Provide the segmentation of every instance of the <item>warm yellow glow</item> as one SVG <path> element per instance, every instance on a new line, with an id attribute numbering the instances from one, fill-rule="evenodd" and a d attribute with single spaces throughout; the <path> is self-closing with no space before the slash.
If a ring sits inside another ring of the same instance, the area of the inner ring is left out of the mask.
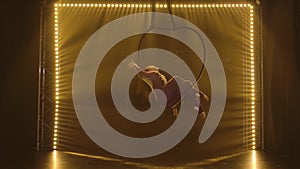
<path id="1" fill-rule="evenodd" d="M 252 147 L 253 151 L 252 149 L 252 154 L 251 159 L 252 169 L 257 169 L 256 164 L 257 163 L 256 152 L 254 149 L 255 149 L 255 146 Z"/>

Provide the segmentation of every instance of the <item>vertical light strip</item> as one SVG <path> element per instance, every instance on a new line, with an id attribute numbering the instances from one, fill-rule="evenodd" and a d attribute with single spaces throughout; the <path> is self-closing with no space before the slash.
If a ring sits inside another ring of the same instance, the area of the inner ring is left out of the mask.
<path id="1" fill-rule="evenodd" d="M 54 44 L 55 54 L 54 52 L 55 60 L 54 58 L 55 64 L 55 105 L 54 122 L 53 141 L 53 149 L 55 150 L 57 149 L 58 137 L 58 131 L 59 109 L 59 100 L 60 94 L 59 96 L 60 89 L 59 91 L 60 83 L 60 74 L 59 69 L 60 65 L 59 60 L 59 32 L 58 23 L 59 25 L 58 16 L 58 4 L 55 4 L 54 11 Z"/>
<path id="2" fill-rule="evenodd" d="M 256 82 L 255 75 L 255 63 L 254 44 L 254 14 L 253 7 L 251 4 L 249 7 L 250 11 L 249 12 L 249 19 L 250 41 L 250 78 L 251 84 L 250 82 L 251 88 L 250 93 L 251 93 L 250 97 L 251 105 L 251 113 L 250 111 L 251 117 L 251 147 L 253 150 L 256 149 L 256 116 L 255 118 L 256 110 L 256 103 L 255 105 L 256 99 L 256 92 L 255 80 Z"/>

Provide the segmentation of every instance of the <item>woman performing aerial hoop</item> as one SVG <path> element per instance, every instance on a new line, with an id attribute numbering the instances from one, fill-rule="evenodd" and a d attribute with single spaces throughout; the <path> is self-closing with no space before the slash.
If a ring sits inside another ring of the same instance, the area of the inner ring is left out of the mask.
<path id="1" fill-rule="evenodd" d="M 161 73 L 159 72 L 159 68 L 151 65 L 142 70 L 139 65 L 137 65 L 133 60 L 128 64 L 129 68 L 134 69 L 138 75 L 140 79 L 150 86 L 151 90 L 158 89 L 162 90 L 164 93 L 167 99 L 167 103 L 166 107 L 169 108 L 173 109 L 173 115 L 177 117 L 178 115 L 177 105 L 181 101 L 182 97 L 187 96 L 190 98 L 194 106 L 194 109 L 196 109 L 200 115 L 200 117 L 204 119 L 206 116 L 206 114 L 200 103 L 200 99 L 204 99 L 208 101 L 210 99 L 204 93 L 197 89 L 193 87 L 193 86 L 191 82 L 192 81 L 186 80 L 178 76 L 174 76 L 169 80 L 167 81 L 166 77 Z M 154 93 L 155 98 L 159 101 L 163 96 Z M 177 83 L 182 83 L 180 84 L 181 86 L 183 91 L 181 92 L 185 95 L 181 97 L 181 93 L 179 87 Z"/>

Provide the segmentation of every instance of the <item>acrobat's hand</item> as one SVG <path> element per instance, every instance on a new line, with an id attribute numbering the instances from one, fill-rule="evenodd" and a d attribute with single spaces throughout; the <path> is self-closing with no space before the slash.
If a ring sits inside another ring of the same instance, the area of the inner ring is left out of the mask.
<path id="1" fill-rule="evenodd" d="M 209 97 L 207 95 L 203 94 L 203 98 L 207 101 L 209 101 Z"/>
<path id="2" fill-rule="evenodd" d="M 177 108 L 173 108 L 173 115 L 176 117 L 178 117 L 179 113 L 178 114 L 178 109 Z"/>
<path id="3" fill-rule="evenodd" d="M 200 98 L 205 99 L 207 101 L 209 101 L 209 97 L 203 92 L 199 90 Z"/>
<path id="4" fill-rule="evenodd" d="M 140 68 L 132 59 L 128 64 L 128 66 L 130 69 L 134 69 L 136 71 L 140 70 Z"/>

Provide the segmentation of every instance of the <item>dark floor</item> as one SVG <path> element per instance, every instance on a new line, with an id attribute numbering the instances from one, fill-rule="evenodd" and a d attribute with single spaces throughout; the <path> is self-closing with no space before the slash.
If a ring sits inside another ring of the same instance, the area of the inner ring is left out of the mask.
<path id="1" fill-rule="evenodd" d="M 249 151 L 242 153 L 219 157 L 218 158 L 208 159 L 191 163 L 188 163 L 177 166 L 173 165 L 164 166 L 155 164 L 156 165 L 152 164 L 140 162 L 136 162 L 110 158 L 98 156 L 90 156 L 68 152 L 55 151 L 51 152 L 34 152 L 23 155 L 19 154 L 14 157 L 7 159 L 4 158 L 5 161 L 1 163 L 0 168 L 3 169 L 93 169 L 97 168 L 106 169 L 116 169 L 120 168 L 124 169 L 143 168 L 145 169 L 152 168 L 158 169 L 163 168 L 169 169 L 173 168 L 178 169 L 186 169 L 184 168 L 193 169 L 266 169 L 300 169 L 300 161 L 299 157 L 286 156 L 280 155 L 275 155 L 268 153 L 260 151 Z"/>

